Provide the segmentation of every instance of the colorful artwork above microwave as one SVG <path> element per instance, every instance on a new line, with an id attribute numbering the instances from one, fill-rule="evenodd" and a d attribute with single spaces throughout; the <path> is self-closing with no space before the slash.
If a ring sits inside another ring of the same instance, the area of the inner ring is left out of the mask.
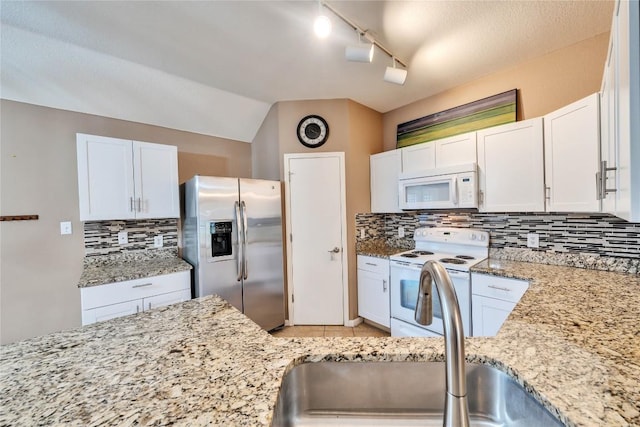
<path id="1" fill-rule="evenodd" d="M 397 128 L 397 148 L 413 145 L 503 124 L 515 122 L 517 115 L 517 88 L 502 93 L 433 114 L 407 122 L 399 124 Z"/>

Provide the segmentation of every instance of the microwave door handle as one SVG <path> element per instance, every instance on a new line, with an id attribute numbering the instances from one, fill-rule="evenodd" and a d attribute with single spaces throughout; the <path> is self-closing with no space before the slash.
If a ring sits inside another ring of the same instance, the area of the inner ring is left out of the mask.
<path id="1" fill-rule="evenodd" d="M 452 177 L 451 194 L 451 199 L 454 206 L 458 206 L 458 177 L 459 176 L 455 175 Z"/>

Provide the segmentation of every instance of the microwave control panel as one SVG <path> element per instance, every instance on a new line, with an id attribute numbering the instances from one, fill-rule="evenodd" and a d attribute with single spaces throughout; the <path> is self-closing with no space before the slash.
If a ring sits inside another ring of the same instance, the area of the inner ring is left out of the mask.
<path id="1" fill-rule="evenodd" d="M 470 173 L 471 174 L 462 174 L 458 176 L 458 193 L 459 201 L 458 206 L 462 208 L 469 207 L 477 207 L 476 199 L 477 195 L 476 180 L 474 174 Z"/>

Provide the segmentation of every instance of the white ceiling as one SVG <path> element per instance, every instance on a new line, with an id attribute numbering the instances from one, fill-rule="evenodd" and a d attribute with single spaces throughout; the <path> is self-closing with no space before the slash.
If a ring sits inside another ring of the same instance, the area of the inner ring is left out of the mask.
<path id="1" fill-rule="evenodd" d="M 346 62 L 343 47 L 356 42 L 356 32 L 323 7 L 333 23 L 333 34 L 323 41 L 313 35 L 312 22 L 319 9 L 317 1 L 161 1 L 127 2 L 1 1 L 2 30 L 2 98 L 147 123 L 250 142 L 273 102 L 288 100 L 349 98 L 382 113 L 610 30 L 613 0 L 531 1 L 328 1 L 332 6 L 375 37 L 408 66 L 409 74 L 404 87 L 382 81 L 382 76 L 391 59 L 376 48 L 373 64 Z"/>

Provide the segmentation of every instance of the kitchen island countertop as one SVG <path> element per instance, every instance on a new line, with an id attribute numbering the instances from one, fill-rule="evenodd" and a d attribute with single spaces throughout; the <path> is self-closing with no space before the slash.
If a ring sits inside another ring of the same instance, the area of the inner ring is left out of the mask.
<path id="1" fill-rule="evenodd" d="M 269 425 L 282 378 L 292 366 L 306 361 L 337 360 L 443 360 L 443 339 L 433 338 L 274 338 L 218 297 L 206 297 L 88 326 L 6 345 L 0 348 L 0 425 L 134 425 Z M 594 426 L 598 425 L 615 426 L 640 425 L 640 276 L 490 259 L 473 268 L 477 272 L 531 280 L 531 286 L 498 334 L 492 338 L 467 338 L 467 361 L 493 365 L 524 383 L 543 404 L 569 425 Z"/>

